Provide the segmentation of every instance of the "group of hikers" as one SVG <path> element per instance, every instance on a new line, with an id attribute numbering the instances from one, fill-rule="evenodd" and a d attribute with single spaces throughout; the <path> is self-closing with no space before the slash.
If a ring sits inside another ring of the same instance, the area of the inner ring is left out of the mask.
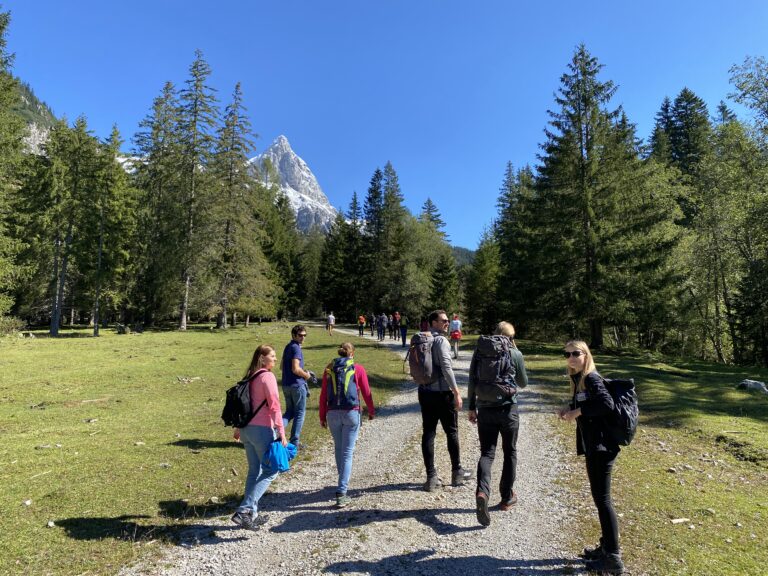
<path id="1" fill-rule="evenodd" d="M 519 429 L 518 392 L 529 384 L 523 356 L 514 341 L 515 329 L 509 322 L 499 322 L 492 336 L 480 336 L 470 362 L 468 389 L 468 421 L 477 426 L 481 454 L 476 470 L 475 505 L 477 520 L 483 527 L 491 524 L 490 510 L 508 511 L 519 501 L 515 486 L 517 462 L 516 447 Z M 244 497 L 231 521 L 243 528 L 255 530 L 267 522 L 267 515 L 258 511 L 258 502 L 278 473 L 264 458 L 273 441 L 303 449 L 300 439 L 305 416 L 309 382 L 317 381 L 315 374 L 305 369 L 302 346 L 307 336 L 306 326 L 299 324 L 291 329 L 291 341 L 285 346 L 281 360 L 282 386 L 286 409 L 282 413 L 276 378 L 272 371 L 277 362 L 275 349 L 267 345 L 258 346 L 245 373 L 250 382 L 252 408 L 264 406 L 244 428 L 234 428 L 234 438 L 244 444 L 249 466 Z M 606 416 L 613 408 L 613 400 L 595 366 L 589 347 L 582 340 L 567 341 L 563 352 L 570 383 L 570 402 L 556 413 L 562 421 L 576 421 L 577 453 L 586 456 L 587 473 L 603 536 L 597 546 L 585 548 L 582 554 L 590 571 L 621 575 L 624 569 L 619 549 L 618 522 L 610 495 L 611 477 L 619 447 L 607 431 Z M 456 313 L 451 319 L 444 310 L 434 310 L 412 338 L 408 354 L 411 373 L 417 384 L 422 423 L 421 446 L 426 475 L 423 489 L 431 493 L 443 485 L 435 464 L 435 439 L 438 422 L 446 435 L 451 466 L 450 485 L 463 486 L 474 476 L 461 464 L 458 428 L 463 399 L 454 374 L 452 359 L 458 357 L 458 342 L 461 338 L 461 324 Z M 319 402 L 320 423 L 333 437 L 338 478 L 334 505 L 340 509 L 351 503 L 348 494 L 354 450 L 360 427 L 363 402 L 370 421 L 375 417 L 375 409 L 366 371 L 354 358 L 355 346 L 345 341 L 337 350 L 338 356 L 323 369 Z M 497 506 L 491 507 L 491 471 L 500 437 L 503 457 Z M 390 317 L 383 313 L 370 319 L 361 315 L 358 320 L 359 335 L 363 336 L 365 325 L 376 323 L 382 341 L 381 327 Z M 404 344 L 408 319 L 396 312 L 391 317 L 401 331 Z M 326 328 L 332 333 L 335 322 L 332 312 Z M 285 429 L 293 422 L 289 437 Z"/>

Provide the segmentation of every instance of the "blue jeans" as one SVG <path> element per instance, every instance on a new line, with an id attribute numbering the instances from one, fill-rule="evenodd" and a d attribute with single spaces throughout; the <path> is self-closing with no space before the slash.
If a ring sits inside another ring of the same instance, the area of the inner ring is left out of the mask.
<path id="1" fill-rule="evenodd" d="M 402 346 L 405 347 L 407 346 L 406 340 L 407 332 L 407 326 L 401 326 L 400 330 L 401 332 L 402 342 Z"/>
<path id="2" fill-rule="evenodd" d="M 274 437 L 274 433 L 271 427 L 251 425 L 240 429 L 241 439 L 245 449 L 249 468 L 246 480 L 244 498 L 237 511 L 251 513 L 255 518 L 257 514 L 259 501 L 277 475 L 277 471 L 272 469 L 263 463 L 263 459 Z"/>
<path id="3" fill-rule="evenodd" d="M 338 473 L 338 483 L 337 494 L 345 495 L 347 491 L 352 469 L 353 454 L 360 427 L 360 412 L 356 410 L 328 410 L 327 415 L 327 423 L 334 440 L 335 448 L 335 456 Z"/>
<path id="4" fill-rule="evenodd" d="M 283 391 L 285 399 L 286 407 L 283 417 L 284 428 L 287 429 L 288 423 L 293 420 L 289 442 L 294 444 L 298 448 L 299 444 L 299 440 L 305 417 L 307 397 L 307 389 L 305 385 L 297 387 L 291 386 L 287 387 L 283 387 Z"/>

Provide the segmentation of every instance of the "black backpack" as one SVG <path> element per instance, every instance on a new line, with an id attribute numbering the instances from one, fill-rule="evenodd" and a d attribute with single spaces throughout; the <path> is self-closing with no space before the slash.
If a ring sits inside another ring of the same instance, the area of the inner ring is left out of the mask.
<path id="1" fill-rule="evenodd" d="M 506 336 L 495 335 L 491 336 L 479 336 L 475 352 L 475 394 L 478 400 L 491 403 L 502 403 L 511 399 L 517 392 L 517 386 L 515 380 L 515 368 L 512 362 L 510 350 L 511 344 Z"/>
<path id="2" fill-rule="evenodd" d="M 261 373 L 267 370 L 262 369 L 240 381 L 234 386 L 227 390 L 225 404 L 221 417 L 226 426 L 241 428 L 247 426 L 250 421 L 266 403 L 266 397 L 254 412 L 251 407 L 250 381 Z"/>
<path id="3" fill-rule="evenodd" d="M 609 379 L 603 378 L 606 388 L 614 400 L 614 410 L 607 420 L 609 434 L 617 444 L 625 446 L 630 444 L 636 432 L 639 413 L 638 401 L 635 389 L 634 379 Z"/>

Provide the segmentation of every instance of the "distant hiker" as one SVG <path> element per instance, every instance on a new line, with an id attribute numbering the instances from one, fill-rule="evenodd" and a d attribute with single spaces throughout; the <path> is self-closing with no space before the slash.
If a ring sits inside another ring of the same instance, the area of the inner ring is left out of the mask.
<path id="1" fill-rule="evenodd" d="M 379 341 L 383 341 L 385 333 L 387 321 L 387 315 L 383 312 L 378 316 L 377 323 L 377 332 Z"/>
<path id="2" fill-rule="evenodd" d="M 392 339 L 393 333 L 393 317 L 390 313 L 387 317 L 387 323 L 386 325 L 389 338 Z"/>
<path id="3" fill-rule="evenodd" d="M 447 446 L 452 466 L 451 485 L 460 486 L 472 477 L 472 473 L 462 467 L 460 461 L 460 450 L 458 432 L 458 413 L 462 407 L 462 398 L 452 368 L 450 346 L 445 336 L 449 321 L 444 310 L 435 310 L 429 316 L 430 333 L 433 339 L 430 351 L 434 379 L 431 383 L 418 385 L 418 397 L 423 421 L 422 450 L 427 476 L 424 486 L 425 491 L 433 491 L 441 485 L 434 462 L 434 444 L 438 421 L 441 425 L 447 437 Z"/>
<path id="4" fill-rule="evenodd" d="M 353 455 L 357 438 L 361 423 L 360 404 L 361 395 L 365 402 L 369 420 L 373 420 L 375 412 L 367 375 L 363 366 L 354 362 L 354 344 L 345 341 L 338 350 L 339 357 L 327 365 L 323 374 L 319 405 L 319 414 L 321 426 L 330 430 L 334 441 L 336 463 L 338 475 L 338 483 L 336 493 L 336 507 L 345 507 L 350 500 L 347 494 L 352 468 Z"/>
<path id="5" fill-rule="evenodd" d="M 335 317 L 333 313 L 333 311 L 331 311 L 327 318 L 327 328 L 329 335 L 333 336 L 333 332 L 335 324 Z"/>
<path id="6" fill-rule="evenodd" d="M 290 440 L 299 450 L 302 446 L 299 441 L 305 417 L 308 392 L 307 380 L 311 378 L 312 374 L 304 369 L 304 361 L 302 348 L 307 332 L 305 326 L 299 324 L 292 328 L 291 333 L 292 338 L 283 351 L 281 366 L 282 370 L 282 385 L 286 408 L 283 417 L 283 423 L 286 428 L 289 422 L 293 419 Z"/>
<path id="7" fill-rule="evenodd" d="M 361 313 L 358 318 L 358 327 L 359 337 L 363 337 L 364 335 L 364 331 L 366 320 L 365 316 Z"/>
<path id="8" fill-rule="evenodd" d="M 370 333 L 371 337 L 373 337 L 376 324 L 376 316 L 372 313 L 374 312 L 370 312 L 368 315 L 368 321 L 370 329 Z"/>
<path id="9" fill-rule="evenodd" d="M 457 313 L 454 313 L 450 323 L 449 332 L 454 359 L 458 359 L 459 353 L 459 343 L 462 337 L 462 331 L 461 333 L 462 323 Z"/>
<path id="10" fill-rule="evenodd" d="M 408 326 L 408 317 L 404 314 L 400 320 L 400 330 L 402 341 L 402 347 L 407 347 L 407 339 L 406 341 Z"/>
<path id="11" fill-rule="evenodd" d="M 252 377 L 250 384 L 250 394 L 252 409 L 258 411 L 244 428 L 234 428 L 234 439 L 243 443 L 248 463 L 248 473 L 246 479 L 244 498 L 231 519 L 234 523 L 243 528 L 255 530 L 267 522 L 268 518 L 265 513 L 258 514 L 258 502 L 279 472 L 263 462 L 264 456 L 273 441 L 278 438 L 283 446 L 287 445 L 281 411 L 277 382 L 272 370 L 276 363 L 276 352 L 271 346 L 261 345 L 256 349 L 244 377 Z"/>
<path id="12" fill-rule="evenodd" d="M 481 337 L 470 363 L 468 391 L 469 410 L 468 417 L 470 422 L 477 424 L 480 444 L 480 457 L 477 468 L 476 509 L 478 521 L 486 527 L 491 523 L 488 507 L 491 491 L 491 473 L 499 435 L 502 443 L 503 461 L 499 487 L 501 495 L 500 510 L 507 511 L 517 502 L 518 496 L 513 489 L 516 476 L 516 446 L 519 428 L 519 417 L 517 403 L 517 389 L 527 386 L 528 381 L 523 356 L 514 343 L 514 326 L 507 322 L 499 322 L 493 337 Z"/>
<path id="13" fill-rule="evenodd" d="M 576 421 L 577 455 L 585 455 L 587 474 L 594 503 L 597 508 L 601 531 L 600 543 L 593 548 L 584 548 L 583 555 L 588 570 L 608 574 L 622 574 L 624 569 L 619 544 L 619 527 L 610 492 L 613 467 L 620 449 L 607 430 L 606 417 L 614 410 L 614 402 L 597 370 L 588 346 L 584 341 L 573 340 L 566 343 L 564 351 L 570 383 L 571 400 L 569 405 L 559 410 L 558 415 L 561 420 Z"/>
<path id="14" fill-rule="evenodd" d="M 392 316 L 392 334 L 391 338 L 396 340 L 400 338 L 400 323 L 401 317 L 399 312 L 395 311 Z"/>

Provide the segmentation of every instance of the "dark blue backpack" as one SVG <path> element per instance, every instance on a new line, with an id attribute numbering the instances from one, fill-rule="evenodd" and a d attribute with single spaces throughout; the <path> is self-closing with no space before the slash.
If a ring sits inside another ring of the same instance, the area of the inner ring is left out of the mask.
<path id="1" fill-rule="evenodd" d="M 639 414 L 638 400 L 635 388 L 634 379 L 609 379 L 603 378 L 604 383 L 614 402 L 614 411 L 607 420 L 609 433 L 617 444 L 625 446 L 630 444 L 636 432 Z"/>
<path id="2" fill-rule="evenodd" d="M 328 369 L 329 383 L 327 391 L 328 404 L 328 409 L 351 409 L 359 406 L 358 390 L 355 378 L 355 366 L 352 358 L 340 357 L 334 360 Z"/>

